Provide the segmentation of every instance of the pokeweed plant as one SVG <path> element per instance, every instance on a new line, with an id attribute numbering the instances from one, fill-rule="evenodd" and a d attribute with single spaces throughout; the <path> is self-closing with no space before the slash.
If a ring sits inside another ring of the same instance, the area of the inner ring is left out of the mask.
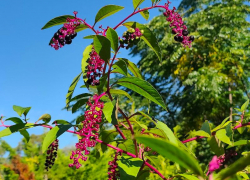
<path id="1" fill-rule="evenodd" d="M 58 144 L 58 137 L 66 132 L 78 135 L 79 142 L 75 144 L 75 148 L 70 157 L 72 163 L 68 166 L 77 169 L 81 167 L 82 161 L 86 161 L 91 150 L 100 142 L 103 152 L 108 147 L 115 150 L 114 159 L 108 163 L 107 176 L 109 180 L 122 179 L 134 179 L 138 180 L 147 179 L 150 173 L 158 174 L 161 179 L 189 179 L 193 180 L 200 179 L 226 179 L 232 177 L 244 179 L 248 178 L 248 171 L 247 167 L 250 163 L 250 155 L 245 151 L 242 157 L 235 162 L 228 166 L 228 161 L 233 157 L 239 155 L 234 147 L 246 145 L 250 142 L 245 140 L 234 142 L 234 130 L 241 132 L 250 125 L 247 120 L 250 115 L 247 111 L 248 100 L 234 116 L 239 117 L 237 121 L 230 121 L 227 117 L 217 128 L 207 121 L 202 125 L 201 130 L 191 132 L 188 140 L 180 141 L 167 125 L 140 111 L 134 113 L 124 112 L 119 106 L 117 95 L 125 95 L 133 103 L 131 96 L 120 87 L 128 88 L 160 106 L 167 111 L 167 107 L 162 98 L 155 88 L 144 79 L 136 65 L 127 59 L 118 56 L 120 48 L 130 49 L 142 39 L 154 51 L 161 63 L 161 50 L 154 35 L 149 28 L 137 22 L 128 22 L 129 18 L 139 13 L 147 20 L 150 9 L 159 8 L 164 9 L 164 14 L 172 29 L 173 39 L 186 47 L 191 47 L 194 36 L 188 36 L 189 32 L 180 15 L 173 9 L 169 9 L 170 1 L 161 6 L 159 0 L 152 0 L 152 6 L 144 8 L 138 8 L 144 0 L 133 0 L 134 11 L 113 28 L 101 26 L 95 29 L 95 24 L 105 18 L 123 9 L 123 7 L 115 5 L 107 5 L 100 9 L 95 18 L 95 22 L 93 26 L 77 16 L 77 11 L 73 12 L 74 16 L 66 15 L 57 17 L 49 21 L 42 29 L 46 29 L 54 26 L 64 24 L 53 36 L 48 44 L 56 50 L 72 43 L 78 32 L 90 28 L 95 34 L 84 38 L 93 39 L 93 43 L 85 48 L 81 65 L 82 72 L 76 76 L 69 88 L 66 98 L 66 107 L 71 109 L 74 114 L 79 108 L 85 107 L 84 115 L 79 117 L 74 124 L 64 120 L 55 120 L 52 125 L 48 125 L 52 117 L 48 114 L 43 115 L 34 123 L 28 123 L 27 115 L 31 107 L 12 106 L 22 119 L 18 117 L 12 117 L 5 120 L 16 124 L 9 126 L 5 125 L 1 116 L 2 127 L 7 127 L 0 132 L 0 137 L 11 135 L 12 133 L 19 132 L 29 141 L 29 134 L 27 129 L 40 126 L 50 129 L 43 142 L 42 151 L 48 155 L 45 164 L 46 171 L 52 167 L 57 156 Z M 206 169 L 201 168 L 197 159 L 192 151 L 188 148 L 187 143 L 206 137 L 214 154 Z M 176 164 L 176 172 L 167 177 L 161 170 L 157 159 L 160 155 Z M 85 93 L 72 97 L 75 87 L 82 76 L 85 84 L 83 87 L 90 89 L 90 93 Z M 124 25 L 127 29 L 120 37 L 115 30 Z M 111 74 L 121 74 L 114 83 Z M 148 128 L 149 123 L 155 124 L 155 128 Z M 229 151 L 224 151 L 230 148 L 235 150 Z"/>

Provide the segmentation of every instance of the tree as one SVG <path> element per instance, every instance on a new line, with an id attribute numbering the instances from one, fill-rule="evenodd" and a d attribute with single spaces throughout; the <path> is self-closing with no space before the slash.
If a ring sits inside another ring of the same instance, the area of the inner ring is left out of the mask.
<path id="1" fill-rule="evenodd" d="M 158 112 L 162 111 L 157 106 L 151 105 L 151 112 L 155 113 L 156 117 L 166 122 L 173 127 L 178 122 L 193 125 L 188 127 L 193 127 L 198 128 L 205 119 L 218 124 L 226 117 L 232 115 L 232 106 L 236 107 L 243 102 L 244 96 L 249 96 L 247 89 L 249 88 L 249 57 L 250 53 L 248 49 L 250 40 L 249 23 L 246 18 L 249 13 L 249 5 L 242 0 L 223 0 L 225 1 L 207 0 L 183 0 L 178 9 L 185 16 L 185 20 L 191 34 L 196 37 L 191 49 L 187 49 L 174 42 L 173 37 L 164 16 L 155 17 L 148 25 L 158 38 L 163 52 L 163 64 L 159 67 L 155 62 L 156 55 L 146 47 L 145 43 L 141 42 L 140 45 L 134 48 L 131 53 L 133 55 L 139 55 L 143 58 L 138 63 L 146 79 L 151 82 L 162 95 L 168 104 L 169 112 L 164 114 Z M 185 128 L 187 133 L 190 129 Z"/>

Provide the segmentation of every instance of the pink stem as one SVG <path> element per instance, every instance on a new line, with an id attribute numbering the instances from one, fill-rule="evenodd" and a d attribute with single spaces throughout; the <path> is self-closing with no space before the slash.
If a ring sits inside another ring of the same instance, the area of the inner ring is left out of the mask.
<path id="1" fill-rule="evenodd" d="M 85 22 L 86 21 L 80 18 L 77 19 L 79 19 L 86 25 L 93 31 L 96 33 L 94 34 L 98 34 L 96 30 L 93 28 L 95 27 L 93 27 L 87 23 Z"/>
<path id="2" fill-rule="evenodd" d="M 155 5 L 157 6 L 147 7 L 149 8 L 144 8 L 140 10 L 134 12 L 127 17 L 123 20 L 116 26 L 113 28 L 115 30 L 116 29 L 127 20 L 134 15 L 140 12 L 151 9 L 156 8 L 162 8 L 166 9 L 166 7 L 165 6 L 161 6 Z"/>
<path id="3" fill-rule="evenodd" d="M 147 162 L 145 162 L 145 166 L 146 165 L 151 169 L 157 173 L 162 179 L 167 180 L 159 171 Z"/>

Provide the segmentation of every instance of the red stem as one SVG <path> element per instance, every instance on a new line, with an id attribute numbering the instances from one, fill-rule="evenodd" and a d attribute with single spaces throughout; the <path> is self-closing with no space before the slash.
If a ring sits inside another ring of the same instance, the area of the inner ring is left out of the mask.
<path id="1" fill-rule="evenodd" d="M 156 8 L 162 8 L 166 9 L 166 7 L 165 6 L 161 6 L 155 5 L 155 6 L 144 8 L 134 12 L 127 17 L 123 20 L 116 26 L 113 28 L 115 30 L 116 29 L 127 20 L 134 15 L 140 12 L 151 9 Z"/>
<path id="2" fill-rule="evenodd" d="M 94 34 L 98 34 L 96 30 L 95 31 L 94 27 L 85 22 L 86 21 L 80 18 L 77 19 L 79 19 L 86 25 L 93 31 L 96 33 Z"/>

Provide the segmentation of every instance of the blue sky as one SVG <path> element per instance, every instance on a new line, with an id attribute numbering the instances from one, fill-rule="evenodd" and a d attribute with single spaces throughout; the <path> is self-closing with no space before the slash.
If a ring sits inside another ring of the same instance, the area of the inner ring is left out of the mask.
<path id="1" fill-rule="evenodd" d="M 109 26 L 113 27 L 133 11 L 132 0 L 121 1 L 113 0 L 93 0 L 89 1 L 85 0 L 77 0 L 73 1 L 59 0 L 48 1 L 40 0 L 12 0 L 1 2 L 0 10 L 1 22 L 2 23 L 0 37 L 1 41 L 0 48 L 1 75 L 0 80 L 0 97 L 1 101 L 0 108 L 0 115 L 7 117 L 16 117 L 17 115 L 12 108 L 13 104 L 25 107 L 32 106 L 28 116 L 30 122 L 35 122 L 42 114 L 47 113 L 51 114 L 52 120 L 61 119 L 70 121 L 75 118 L 78 114 L 72 114 L 68 111 L 62 110 L 65 105 L 65 98 L 68 88 L 74 77 L 80 73 L 81 69 L 81 65 L 82 53 L 85 47 L 91 43 L 91 40 L 85 40 L 81 38 L 92 33 L 90 30 L 81 31 L 70 46 L 68 45 L 57 51 L 47 45 L 50 39 L 60 26 L 44 30 L 40 30 L 46 22 L 57 16 L 68 14 L 73 15 L 73 11 L 78 11 L 78 17 L 85 19 L 89 24 L 93 24 L 95 15 L 99 9 L 105 5 L 112 4 L 120 5 L 126 7 L 122 11 L 101 21 L 101 22 L 94 27 L 98 27 L 101 23 L 105 27 Z M 66 133 L 59 138 L 59 143 L 61 148 L 69 145 L 74 145 L 78 138 Z M 2 138 L 14 147 L 17 146 L 22 137 L 18 132 L 10 136 Z M 128 51 L 122 51 L 120 57 L 128 58 L 134 62 L 137 62 L 139 57 L 127 57 Z M 128 20 L 143 23 L 147 23 L 139 14 Z M 30 134 L 41 134 L 45 129 L 38 127 L 29 130 Z M 77 87 L 74 96 L 86 91 L 78 87 L 83 84 L 82 80 Z M 150 10 L 150 20 L 155 16 L 159 15 L 158 10 Z M 171 6 L 178 6 L 181 0 L 172 0 Z M 151 6 L 150 0 L 146 0 L 141 7 Z M 117 32 L 121 35 L 125 29 L 120 27 Z"/>

